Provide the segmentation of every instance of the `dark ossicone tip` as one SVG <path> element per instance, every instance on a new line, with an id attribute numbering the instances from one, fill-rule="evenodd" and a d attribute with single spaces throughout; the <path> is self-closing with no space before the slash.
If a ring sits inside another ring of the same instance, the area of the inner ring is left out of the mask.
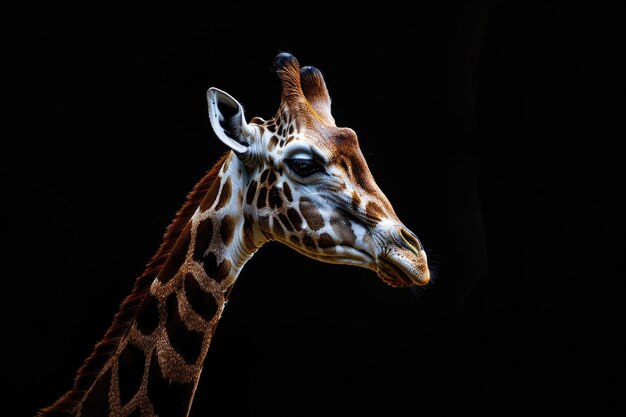
<path id="1" fill-rule="evenodd" d="M 323 76 L 320 70 L 314 67 L 310 66 L 305 66 L 300 69 L 300 74 L 302 86 L 308 99 L 311 100 L 314 96 L 327 94 L 326 88 Z"/>
<path id="2" fill-rule="evenodd" d="M 291 54 L 286 52 L 282 52 L 277 55 L 274 60 L 274 70 L 278 70 L 282 69 L 291 64 L 291 65 L 298 66 L 298 63 L 296 58 Z"/>
<path id="3" fill-rule="evenodd" d="M 314 75 L 321 75 L 321 71 L 318 69 L 314 67 L 310 66 L 305 66 L 300 69 L 300 72 L 302 77 Z"/>

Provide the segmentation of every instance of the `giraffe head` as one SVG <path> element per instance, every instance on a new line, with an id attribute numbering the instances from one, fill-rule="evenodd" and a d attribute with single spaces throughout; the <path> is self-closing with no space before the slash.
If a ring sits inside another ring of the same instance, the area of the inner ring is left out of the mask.
<path id="1" fill-rule="evenodd" d="M 241 105 L 227 93 L 211 87 L 207 93 L 210 122 L 218 138 L 232 149 L 246 168 L 243 183 L 244 232 L 250 235 L 244 239 L 247 245 L 255 248 L 268 239 L 278 241 L 309 257 L 331 263 L 356 265 L 374 270 L 386 284 L 402 287 L 428 284 L 430 276 L 426 255 L 420 241 L 398 218 L 390 202 L 377 185 L 360 150 L 356 133 L 349 128 L 337 127 L 330 110 L 331 102 L 321 71 L 312 67 L 300 67 L 295 57 L 285 52 L 275 58 L 274 67 L 282 83 L 282 99 L 276 116 L 266 121 L 257 117 L 247 122 Z"/>

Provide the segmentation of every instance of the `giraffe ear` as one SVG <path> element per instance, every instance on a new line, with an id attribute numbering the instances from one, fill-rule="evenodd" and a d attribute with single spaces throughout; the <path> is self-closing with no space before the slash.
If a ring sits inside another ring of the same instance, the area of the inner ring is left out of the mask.
<path id="1" fill-rule="evenodd" d="M 207 91 L 208 109 L 210 122 L 213 129 L 218 138 L 238 154 L 246 154 L 256 136 L 257 130 L 246 122 L 241 104 L 230 95 L 216 88 L 212 87 Z"/>

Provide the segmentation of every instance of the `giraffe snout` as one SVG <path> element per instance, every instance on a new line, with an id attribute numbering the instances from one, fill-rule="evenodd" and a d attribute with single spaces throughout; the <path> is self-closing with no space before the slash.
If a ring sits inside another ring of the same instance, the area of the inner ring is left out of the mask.
<path id="1" fill-rule="evenodd" d="M 430 272 L 428 267 L 427 256 L 421 243 L 417 237 L 409 230 L 403 226 L 396 226 L 387 231 L 387 239 L 383 239 L 376 262 L 378 274 L 384 282 L 392 286 L 401 287 L 405 287 L 414 285 L 423 286 L 427 284 L 430 280 Z"/>

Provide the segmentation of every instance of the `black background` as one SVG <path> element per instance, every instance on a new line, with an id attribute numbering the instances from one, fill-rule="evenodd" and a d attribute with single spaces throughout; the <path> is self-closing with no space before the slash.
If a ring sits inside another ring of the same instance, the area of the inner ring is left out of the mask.
<path id="1" fill-rule="evenodd" d="M 280 99 L 280 85 L 270 65 L 280 51 L 291 51 L 302 64 L 319 67 L 325 75 L 337 124 L 354 128 L 375 178 L 406 225 L 420 237 L 429 256 L 436 284 L 425 293 L 386 288 L 370 270 L 317 263 L 276 244 L 266 245 L 244 268 L 212 343 L 192 409 L 192 416 L 226 411 L 231 415 L 359 413 L 417 414 L 421 407 L 490 409 L 500 397 L 508 409 L 543 407 L 562 398 L 552 390 L 560 386 L 567 398 L 586 389 L 577 377 L 583 371 L 605 370 L 616 381 L 612 368 L 586 361 L 586 342 L 603 340 L 589 305 L 595 301 L 604 306 L 602 318 L 614 316 L 617 306 L 605 286 L 623 271 L 623 230 L 616 202 L 619 155 L 608 140 L 620 135 L 605 128 L 621 111 L 597 97 L 622 91 L 623 84 L 610 82 L 616 29 L 608 12 L 600 14 L 556 5 L 522 6 L 513 3 L 445 1 L 404 10 L 396 8 L 337 11 L 313 5 L 300 11 L 275 6 L 103 8 L 46 8 L 23 12 L 6 48 L 7 82 L 18 91 L 7 114 L 17 127 L 5 135 L 2 157 L 4 268 L 4 329 L 12 343 L 4 343 L 10 399 L 30 416 L 69 389 L 74 373 L 104 333 L 118 307 L 158 245 L 165 229 L 193 186 L 226 149 L 210 131 L 204 93 L 211 85 L 229 92 L 244 105 L 247 117 L 273 117 Z"/>

